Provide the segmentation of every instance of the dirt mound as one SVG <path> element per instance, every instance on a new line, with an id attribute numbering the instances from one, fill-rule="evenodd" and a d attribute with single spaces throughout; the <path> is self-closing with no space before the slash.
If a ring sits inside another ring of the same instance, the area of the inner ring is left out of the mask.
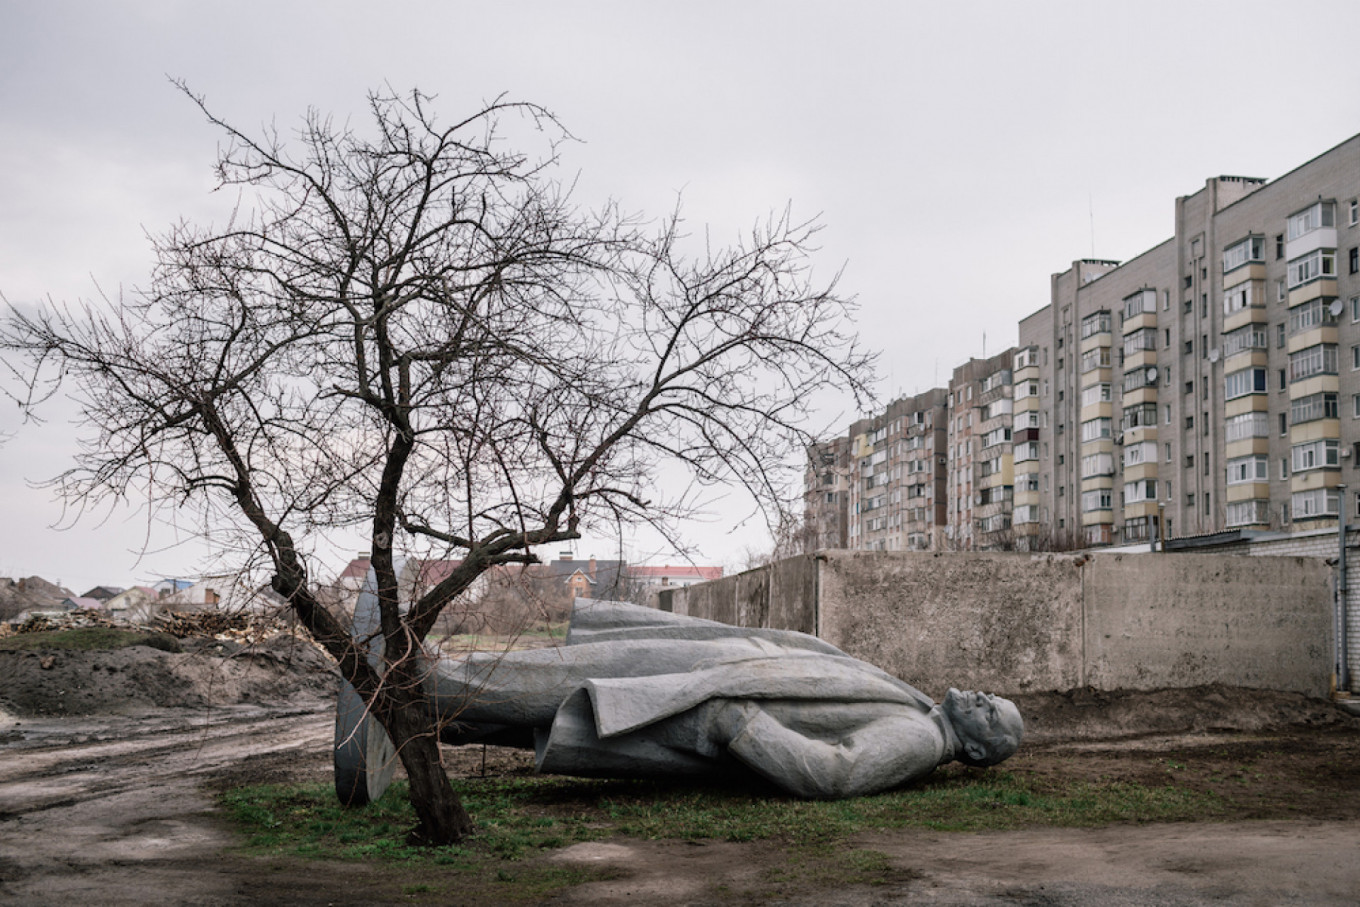
<path id="1" fill-rule="evenodd" d="M 205 707 L 228 704 L 283 701 L 296 696 L 334 695 L 336 673 L 328 660 L 315 646 L 291 636 L 281 635 L 246 646 L 219 640 L 186 640 L 178 654 L 142 644 L 92 651 L 39 647 L 0 651 L 0 709 L 17 716 L 121 714 L 135 715 L 152 709 L 171 707 Z"/>
<path id="2" fill-rule="evenodd" d="M 1082 740 L 1104 740 L 1152 734 L 1181 734 L 1220 731 L 1255 732 L 1300 726 L 1321 727 L 1357 724 L 1358 720 L 1340 711 L 1329 702 L 1294 693 L 1241 688 L 1222 685 L 1211 685 L 1189 688 L 1146 691 L 1100 691 L 1087 688 L 1058 693 L 1021 694 L 1013 697 L 1025 718 L 1027 744 Z"/>

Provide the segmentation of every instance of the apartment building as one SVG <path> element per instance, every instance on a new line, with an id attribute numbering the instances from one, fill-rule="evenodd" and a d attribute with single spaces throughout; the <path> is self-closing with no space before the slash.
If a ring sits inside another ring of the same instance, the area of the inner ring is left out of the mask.
<path id="1" fill-rule="evenodd" d="M 939 387 L 916 396 L 895 400 L 881 414 L 854 422 L 846 436 L 816 445 L 810 452 L 805 482 L 806 517 L 810 534 L 815 533 L 815 547 L 840 547 L 868 550 L 928 550 L 941 548 L 946 527 L 948 391 Z"/>
<path id="2" fill-rule="evenodd" d="M 1013 398 L 1012 377 L 1015 349 L 1009 349 L 988 359 L 972 359 L 955 369 L 948 387 L 947 505 L 946 546 L 953 550 L 1003 549 L 1011 547 L 1011 513 L 1013 489 L 1012 425 Z"/>
<path id="3" fill-rule="evenodd" d="M 844 441 L 845 548 L 1042 549 L 1134 543 L 1237 529 L 1293 531 L 1335 526 L 1340 509 L 1360 514 L 1360 136 L 1356 136 L 1275 180 L 1229 176 L 1209 178 L 1198 192 L 1174 200 L 1174 236 L 1126 262 L 1082 258 L 1051 278 L 1048 304 L 1020 321 L 1017 348 L 957 367 L 948 388 L 896 403 L 880 416 L 854 424 Z M 927 481 L 901 489 L 895 477 L 902 434 L 893 428 L 904 412 L 936 414 L 921 442 L 934 439 Z M 826 479 L 810 466 L 809 483 Z M 938 396 L 943 412 L 923 402 Z"/>
<path id="4" fill-rule="evenodd" d="M 1360 147 L 1359 135 L 1274 181 L 1230 176 L 1210 178 L 1199 192 L 1175 200 L 1175 236 L 1126 263 L 1082 259 L 1052 279 L 1050 304 L 1020 322 L 1020 346 L 1015 365 L 1015 418 L 1027 427 L 1016 453 L 1016 533 L 1027 547 L 1048 547 L 1045 535 L 1087 545 L 1129 543 L 1238 528 L 1292 530 L 1334 525 L 1360 434 Z"/>
<path id="5" fill-rule="evenodd" d="M 850 478 L 850 438 L 840 437 L 815 444 L 810 449 L 805 475 L 804 492 L 806 546 L 810 550 L 848 547 L 849 486 Z"/>

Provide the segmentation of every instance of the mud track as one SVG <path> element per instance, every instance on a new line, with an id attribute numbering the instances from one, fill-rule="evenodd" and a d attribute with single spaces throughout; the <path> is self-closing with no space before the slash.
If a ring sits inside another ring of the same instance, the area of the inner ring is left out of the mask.
<path id="1" fill-rule="evenodd" d="M 204 788 L 205 780 L 264 758 L 307 759 L 316 764 L 329 749 L 333 732 L 331 704 L 317 700 L 309 705 L 274 708 L 251 706 L 167 714 L 151 719 L 35 719 L 21 721 L 7 733 L 25 737 L 6 744 L 0 764 L 0 895 L 33 904 L 241 904 L 238 861 L 221 856 L 233 840 L 214 814 L 211 796 Z"/>

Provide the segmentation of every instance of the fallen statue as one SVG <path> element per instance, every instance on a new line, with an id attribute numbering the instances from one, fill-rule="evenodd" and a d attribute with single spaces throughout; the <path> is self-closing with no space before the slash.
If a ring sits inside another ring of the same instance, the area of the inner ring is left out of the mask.
<path id="1" fill-rule="evenodd" d="M 445 744 L 489 743 L 533 749 L 540 772 L 589 777 L 658 777 L 756 774 L 797 797 L 827 799 L 868 795 L 924 776 L 940 765 L 956 760 L 978 767 L 995 764 L 1015 753 L 1023 733 L 1023 721 L 1013 702 L 992 695 L 950 689 L 939 705 L 908 684 L 812 636 L 792 631 L 741 628 L 622 603 L 578 599 L 563 647 L 438 659 L 429 673 L 430 694 Z M 380 797 L 390 780 L 395 761 L 384 731 L 367 713 L 355 690 L 344 684 L 337 716 L 335 758 L 337 794 L 345 804 L 361 805 Z M 364 595 L 355 611 L 356 637 L 375 625 L 375 596 Z"/>

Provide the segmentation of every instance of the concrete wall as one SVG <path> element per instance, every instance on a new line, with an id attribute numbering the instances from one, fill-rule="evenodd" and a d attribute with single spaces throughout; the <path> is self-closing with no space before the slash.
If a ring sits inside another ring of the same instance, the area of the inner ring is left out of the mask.
<path id="1" fill-rule="evenodd" d="M 1097 555 L 1083 568 L 1087 683 L 1100 689 L 1182 687 L 1218 682 L 1250 687 L 1295 691 L 1321 696 L 1328 694 L 1331 671 L 1332 605 L 1331 570 L 1322 559 L 1297 557 L 1257 558 L 1226 555 Z"/>
<path id="2" fill-rule="evenodd" d="M 1331 673 L 1331 570 L 1322 559 L 1303 557 L 1256 558 L 1218 554 L 1101 555 L 869 552 L 836 550 L 790 559 L 767 568 L 672 592 L 671 610 L 746 625 L 809 631 L 939 697 L 949 685 L 1011 693 L 1091 686 L 1100 689 L 1182 687 L 1217 682 L 1326 696 Z"/>

